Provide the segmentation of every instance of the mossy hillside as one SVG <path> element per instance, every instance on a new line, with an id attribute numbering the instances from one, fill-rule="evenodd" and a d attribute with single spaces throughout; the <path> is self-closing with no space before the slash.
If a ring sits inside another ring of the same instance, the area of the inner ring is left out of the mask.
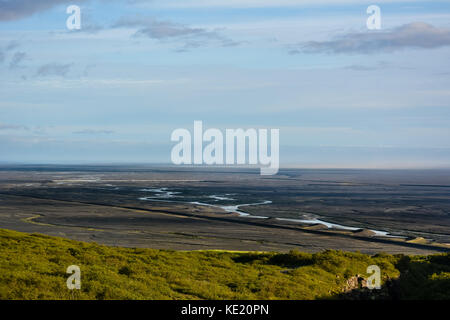
<path id="1" fill-rule="evenodd" d="M 383 282 L 400 277 L 399 288 L 402 298 L 424 297 L 429 298 L 449 298 L 450 266 L 450 254 L 408 257 L 401 255 L 380 254 L 371 256 L 365 254 L 336 251 L 326 251 L 314 254 L 292 251 L 288 253 L 209 251 L 177 251 L 112 247 L 37 234 L 29 234 L 0 229 L 0 299 L 302 299 L 335 298 L 345 290 L 349 278 L 357 274 L 367 276 L 366 267 L 373 264 L 380 266 Z M 81 270 L 81 290 L 68 290 L 66 284 L 67 277 L 66 270 L 69 265 L 78 265 Z"/>

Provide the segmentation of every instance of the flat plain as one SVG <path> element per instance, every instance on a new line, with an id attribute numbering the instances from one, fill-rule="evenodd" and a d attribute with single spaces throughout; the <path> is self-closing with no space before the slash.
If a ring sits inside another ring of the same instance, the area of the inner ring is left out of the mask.
<path id="1" fill-rule="evenodd" d="M 207 169 L 129 165 L 125 166 L 17 166 L 0 166 L 0 228 L 57 236 L 115 246 L 183 250 L 287 251 L 294 249 L 306 252 L 317 252 L 328 249 L 374 253 L 382 252 L 412 254 L 426 254 L 450 251 L 450 170 L 328 170 L 282 169 L 277 176 L 260 176 L 258 169 L 222 168 Z M 329 228 L 328 224 L 338 225 L 343 228 Z M 388 233 L 384 237 L 377 232 Z"/>

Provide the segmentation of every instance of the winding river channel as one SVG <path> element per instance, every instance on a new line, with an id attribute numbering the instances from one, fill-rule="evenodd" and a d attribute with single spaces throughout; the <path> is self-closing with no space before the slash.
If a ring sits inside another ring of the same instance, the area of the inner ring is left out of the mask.
<path id="1" fill-rule="evenodd" d="M 152 196 L 140 197 L 139 200 L 146 201 L 171 202 L 182 203 L 219 208 L 229 213 L 237 213 L 241 217 L 259 219 L 267 219 L 271 217 L 252 215 L 242 210 L 241 208 L 251 206 L 271 204 L 273 202 L 269 200 L 254 203 L 250 203 L 235 205 L 220 205 L 196 201 L 190 201 L 174 200 L 180 192 L 171 191 L 166 188 L 150 188 L 148 189 L 142 189 L 139 191 L 155 193 Z M 274 218 L 275 219 L 281 221 L 297 222 L 303 224 L 321 224 L 329 228 L 353 231 L 359 230 L 362 228 L 341 225 L 324 221 L 318 218 L 306 219 L 275 218 Z M 231 194 L 227 194 L 223 195 L 211 195 L 207 197 L 215 201 L 232 201 L 236 199 L 230 198 Z M 400 238 L 402 237 L 392 235 L 385 231 L 370 229 L 369 230 L 375 233 L 375 236 L 379 236 Z"/>

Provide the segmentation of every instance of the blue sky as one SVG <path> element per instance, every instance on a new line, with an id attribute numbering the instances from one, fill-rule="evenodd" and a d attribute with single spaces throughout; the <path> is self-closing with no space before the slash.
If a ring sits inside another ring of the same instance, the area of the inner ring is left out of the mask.
<path id="1" fill-rule="evenodd" d="M 193 120 L 202 120 L 205 127 L 226 128 L 280 128 L 281 164 L 309 167 L 450 167 L 450 1 L 363 1 L 227 0 L 119 1 L 0 0 L 0 161 L 33 163 L 140 162 L 170 162 L 171 132 L 180 127 L 192 130 Z M 66 30 L 66 7 L 72 4 L 81 6 L 82 28 L 79 32 Z M 381 8 L 382 30 L 368 30 L 366 8 L 374 3 Z"/>

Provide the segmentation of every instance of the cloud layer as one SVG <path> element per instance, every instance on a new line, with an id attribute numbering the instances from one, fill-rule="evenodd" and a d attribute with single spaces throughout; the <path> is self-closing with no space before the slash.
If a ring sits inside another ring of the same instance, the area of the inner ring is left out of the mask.
<path id="1" fill-rule="evenodd" d="M 0 130 L 28 130 L 28 127 L 20 125 L 16 125 L 0 123 Z"/>
<path id="2" fill-rule="evenodd" d="M 421 22 L 413 22 L 388 31 L 371 31 L 359 33 L 350 33 L 330 41 L 312 41 L 299 44 L 289 52 L 292 54 L 307 53 L 319 53 L 338 54 L 345 53 L 368 54 L 384 52 L 391 52 L 409 48 L 422 48 L 427 49 L 443 47 L 450 45 L 450 30 L 437 28 L 429 24 Z"/>
<path id="3" fill-rule="evenodd" d="M 72 64 L 67 64 L 49 63 L 51 64 L 46 64 L 39 67 L 36 73 L 36 76 L 66 76 L 72 66 Z"/>
<path id="4" fill-rule="evenodd" d="M 69 5 L 71 1 L 65 0 L 0 0 L 0 21 L 9 21 L 21 19 L 32 15 L 38 12 L 47 10 L 58 5 L 66 4 Z M 76 2 L 85 1 L 83 0 L 79 0 Z"/>
<path id="5" fill-rule="evenodd" d="M 16 52 L 13 56 L 9 65 L 10 70 L 11 69 L 15 69 L 19 67 L 21 63 L 22 62 L 27 58 L 27 54 L 24 52 Z"/>
<path id="6" fill-rule="evenodd" d="M 124 17 L 116 23 L 113 27 L 138 28 L 134 36 L 144 36 L 148 38 L 162 41 L 165 40 L 172 40 L 183 41 L 184 45 L 179 51 L 183 51 L 192 48 L 202 47 L 212 43 L 217 43 L 221 46 L 227 47 L 239 45 L 239 43 L 227 37 L 222 35 L 216 30 L 209 30 L 205 28 L 193 27 L 168 21 L 162 21 L 151 18 L 141 17 Z"/>
<path id="7" fill-rule="evenodd" d="M 19 46 L 18 42 L 14 41 L 10 41 L 9 44 L 4 47 L 0 47 L 0 63 L 2 63 L 6 58 L 7 53 L 13 50 Z"/>

